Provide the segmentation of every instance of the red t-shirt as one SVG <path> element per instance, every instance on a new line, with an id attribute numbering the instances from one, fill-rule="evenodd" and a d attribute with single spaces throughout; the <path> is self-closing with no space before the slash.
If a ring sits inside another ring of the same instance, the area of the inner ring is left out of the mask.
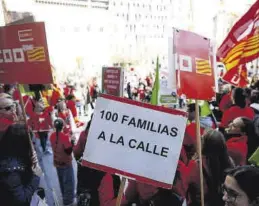
<path id="1" fill-rule="evenodd" d="M 39 114 L 33 112 L 28 121 L 29 126 L 30 126 L 33 131 L 39 131 L 37 132 L 44 131 L 50 131 L 48 130 L 52 129 L 52 121 L 51 116 L 50 116 L 48 111 L 46 111 Z"/>
<path id="2" fill-rule="evenodd" d="M 229 139 L 226 143 L 226 147 L 227 145 L 228 152 L 231 158 L 232 158 L 236 165 L 241 166 L 242 166 L 246 164 L 247 155 L 248 151 L 247 140 L 247 136 L 242 136 L 240 137 L 236 137 Z"/>
<path id="3" fill-rule="evenodd" d="M 13 94 L 13 99 L 16 101 L 20 101 L 20 93 L 18 89 L 16 88 Z"/>
<path id="4" fill-rule="evenodd" d="M 226 110 L 223 114 L 223 116 L 221 122 L 221 127 L 226 128 L 229 124 L 230 122 L 239 117 L 246 117 L 252 120 L 253 120 L 255 115 L 253 109 L 249 107 L 241 108 L 238 106 L 234 106 Z"/>
<path id="5" fill-rule="evenodd" d="M 183 143 L 183 145 L 196 145 L 197 140 L 196 139 L 196 124 L 197 123 L 193 122 L 188 125 L 187 126 L 185 132 Z M 200 130 L 200 134 L 203 135 L 203 134 L 205 130 L 205 129 L 201 127 Z"/>
<path id="6" fill-rule="evenodd" d="M 220 111 L 224 112 L 225 111 L 231 107 L 232 103 L 231 96 L 231 92 L 226 94 L 225 94 L 222 98 L 220 102 L 219 107 Z"/>
<path id="7" fill-rule="evenodd" d="M 64 167 L 68 166 L 72 164 L 72 157 L 71 153 L 69 156 L 65 151 L 65 149 L 68 149 L 72 147 L 69 136 L 63 133 L 64 132 L 59 132 L 58 137 L 58 139 L 56 133 L 57 132 L 53 132 L 50 137 L 50 140 L 54 154 L 54 165 L 57 167 Z"/>
<path id="8" fill-rule="evenodd" d="M 68 110 L 69 108 L 74 118 L 77 117 L 76 103 L 72 100 L 68 100 L 66 103 Z"/>
<path id="9" fill-rule="evenodd" d="M 139 89 L 138 92 L 141 100 L 143 100 L 145 97 L 145 90 L 143 89 Z"/>
<path id="10" fill-rule="evenodd" d="M 8 127 L 14 123 L 12 120 L 5 118 L 0 118 L 0 132 L 5 132 L 8 128 Z"/>
<path id="11" fill-rule="evenodd" d="M 60 98 L 61 98 L 61 93 L 59 89 L 54 89 L 50 100 L 50 104 L 53 106 L 55 106 Z"/>

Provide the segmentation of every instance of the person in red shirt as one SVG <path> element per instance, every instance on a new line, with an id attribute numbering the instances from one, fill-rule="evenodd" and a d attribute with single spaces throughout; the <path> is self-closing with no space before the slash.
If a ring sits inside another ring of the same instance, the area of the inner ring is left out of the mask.
<path id="1" fill-rule="evenodd" d="M 137 205 L 169 206 L 173 205 L 174 206 L 178 206 L 182 205 L 182 201 L 185 196 L 187 191 L 187 187 L 185 183 L 184 179 L 187 179 L 188 173 L 187 168 L 180 160 L 179 162 L 177 171 L 177 175 L 175 176 L 174 185 L 172 190 L 167 190 L 143 183 L 137 182 L 129 179 L 128 185 L 126 189 L 124 196 L 123 194 L 121 205 L 123 206 L 136 204 Z M 100 186 L 98 190 L 99 194 L 100 206 L 113 206 L 116 204 L 120 182 L 120 177 L 113 175 L 107 173 L 103 178 L 101 182 Z"/>
<path id="2" fill-rule="evenodd" d="M 41 99 L 35 102 L 35 106 L 33 114 L 30 117 L 28 121 L 28 124 L 37 137 L 40 139 L 40 142 L 42 149 L 44 153 L 50 152 L 51 151 L 47 150 L 47 145 L 48 135 L 50 131 L 51 131 L 53 127 L 52 120 L 50 112 L 51 112 L 50 109 L 52 108 L 45 108 L 43 101 Z"/>
<path id="3" fill-rule="evenodd" d="M 75 157 L 78 161 L 77 180 L 78 180 L 77 187 L 78 202 L 86 202 L 89 198 L 89 194 L 88 196 L 89 193 L 91 198 L 90 201 L 90 206 L 100 206 L 98 189 L 103 178 L 105 176 L 105 172 L 93 169 L 88 167 L 82 166 L 80 161 L 82 157 L 84 152 L 88 134 L 93 114 L 92 113 L 91 118 L 86 127 L 85 131 L 82 132 L 76 145 L 73 149 L 73 152 Z"/>
<path id="4" fill-rule="evenodd" d="M 10 125 L 12 125 L 15 121 L 19 120 L 17 118 L 16 112 L 16 109 L 15 104 L 13 100 L 8 94 L 2 93 L 0 95 L 0 141 L 1 139 L 1 138 Z"/>
<path id="5" fill-rule="evenodd" d="M 253 131 L 253 122 L 249 119 L 244 117 L 240 117 L 235 119 L 231 122 L 226 130 L 225 138 L 227 139 L 226 145 L 227 145 L 228 150 L 229 154 L 234 161 L 237 166 L 244 165 L 247 163 L 247 158 L 249 158 L 257 148 L 258 143 L 257 145 L 255 142 L 255 137 Z"/>
<path id="6" fill-rule="evenodd" d="M 232 96 L 232 92 L 234 88 L 233 86 L 232 86 L 229 92 L 224 95 L 223 95 L 222 99 L 221 99 L 219 104 L 219 108 L 221 112 L 224 112 L 232 106 L 233 104 L 231 96 Z M 227 86 L 229 86 L 228 84 Z"/>
<path id="7" fill-rule="evenodd" d="M 56 84 L 52 85 L 51 85 L 53 92 L 52 90 L 52 94 L 50 100 L 50 104 L 51 106 L 55 106 L 58 102 L 58 100 L 62 97 L 62 93 L 60 89 Z"/>
<path id="8" fill-rule="evenodd" d="M 72 121 L 74 121 L 71 111 L 68 109 L 67 108 L 65 101 L 62 99 L 61 98 L 57 104 L 58 116 L 57 114 L 58 118 L 64 119 L 63 120 L 65 124 L 64 127 L 64 132 L 67 134 L 72 135 Z"/>
<path id="9" fill-rule="evenodd" d="M 255 114 L 252 108 L 248 107 L 246 103 L 246 97 L 243 89 L 241 88 L 235 88 L 233 91 L 232 96 L 232 100 L 235 105 L 228 109 L 223 113 L 223 115 L 220 126 L 221 131 L 223 131 L 229 124 L 232 121 L 238 117 L 246 117 L 249 119 L 253 120 L 255 115 Z"/>
<path id="10" fill-rule="evenodd" d="M 139 97 L 140 101 L 144 101 L 145 99 L 145 89 L 143 85 L 142 84 L 138 90 Z"/>
<path id="11" fill-rule="evenodd" d="M 66 104 L 68 109 L 70 110 L 72 114 L 77 127 L 80 127 L 84 125 L 85 124 L 79 121 L 77 110 L 76 107 L 76 100 L 74 95 L 69 95 L 67 98 Z"/>
<path id="12" fill-rule="evenodd" d="M 190 123 L 187 126 L 185 132 L 183 143 L 183 147 L 186 153 L 188 160 L 190 160 L 195 153 L 196 151 L 196 146 L 197 142 L 196 135 L 196 131 L 195 114 L 195 104 L 189 104 L 188 107 L 188 119 Z M 203 134 L 205 130 L 203 127 L 200 127 L 201 136 Z M 199 110 L 201 111 L 201 109 L 199 106 Z"/>
<path id="13" fill-rule="evenodd" d="M 203 171 L 204 187 L 205 201 L 205 205 L 215 206 L 219 206 L 224 205 L 222 202 L 222 198 L 221 187 L 224 182 L 224 171 L 227 169 L 233 168 L 234 166 L 228 153 L 224 137 L 220 131 L 214 130 L 209 130 L 203 137 L 202 147 Z M 200 200 L 200 178 L 199 163 L 198 156 L 188 163 L 190 174 L 187 181 L 189 186 L 188 187 L 188 201 L 189 205 L 201 205 Z"/>
<path id="14" fill-rule="evenodd" d="M 68 205 L 75 205 L 75 187 L 74 172 L 72 164 L 72 158 L 73 144 L 72 144 L 69 136 L 64 133 L 63 132 L 64 123 L 62 119 L 59 118 L 54 121 L 54 126 L 56 131 L 51 134 L 50 138 L 52 149 L 54 153 L 53 157 L 54 159 L 54 166 L 56 167 L 60 185 L 61 192 L 63 197 L 63 203 L 65 206 Z"/>

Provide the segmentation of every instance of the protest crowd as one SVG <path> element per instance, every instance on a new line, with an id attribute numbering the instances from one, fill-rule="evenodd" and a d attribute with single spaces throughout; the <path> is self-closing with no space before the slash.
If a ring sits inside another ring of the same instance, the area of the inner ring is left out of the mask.
<path id="1" fill-rule="evenodd" d="M 55 169 L 56 167 L 64 205 L 85 205 L 102 206 L 115 205 L 120 185 L 120 177 L 80 165 L 92 119 L 85 125 L 79 119 L 77 104 L 78 100 L 75 96 L 74 86 L 67 84 L 63 89 L 57 85 L 52 85 L 50 90 L 46 90 L 43 85 L 38 85 L 38 90 L 34 88 L 34 96 L 22 95 L 28 124 L 28 128 L 24 125 L 17 85 L 3 85 L 0 97 L 1 126 L 0 163 L 1 205 L 29 205 L 33 195 L 38 189 L 41 173 L 37 173 L 32 161 L 29 137 L 34 143 L 38 156 L 53 154 Z M 259 171 L 256 167 L 259 163 L 259 135 L 258 131 L 259 97 L 259 81 L 255 82 L 244 88 L 234 87 L 220 80 L 220 92 L 215 100 L 210 102 L 205 101 L 199 106 L 202 140 L 202 151 L 205 200 L 206 205 L 221 206 L 226 202 L 230 205 L 258 205 L 259 189 Z M 189 115 L 174 183 L 171 190 L 164 189 L 129 180 L 120 205 L 182 205 L 184 199 L 188 205 L 200 205 L 200 192 L 198 160 L 196 150 L 197 146 L 195 127 L 195 104 L 191 102 L 185 107 Z M 93 80 L 93 84 L 87 87 L 85 95 L 90 99 L 82 104 L 82 115 L 90 115 L 84 108 L 93 106 L 99 92 Z M 78 161 L 77 180 L 77 189 L 75 183 L 72 162 L 73 157 Z M 73 130 L 78 127 L 84 127 L 78 139 L 74 137 Z"/>
<path id="2" fill-rule="evenodd" d="M 259 85 L 258 70 L 248 78 L 246 63 L 259 57 L 258 45 L 259 40 L 257 23 L 257 30 L 252 30 L 248 36 L 227 51 L 222 45 L 217 53 L 218 61 L 225 63 L 226 70 L 217 77 L 210 59 L 211 51 L 208 42 L 202 43 L 204 38 L 190 32 L 176 30 L 175 35 L 179 37 L 174 46 L 176 50 L 184 44 L 190 45 L 191 38 L 197 39 L 200 47 L 197 53 L 207 53 L 201 57 L 196 55 L 196 74 L 192 81 L 184 79 L 185 72 L 189 72 L 187 66 L 181 65 L 176 74 L 179 88 L 164 96 L 165 103 L 158 97 L 159 91 L 163 89 L 160 83 L 167 81 L 165 77 L 159 78 L 159 58 L 157 58 L 156 71 L 143 77 L 134 74 L 135 81 L 128 80 L 123 82 L 122 68 L 111 67 L 105 70 L 99 86 L 97 77 L 87 77 L 88 81 L 77 83 L 78 76 L 74 80 L 50 81 L 53 83 L 26 84 L 11 80 L 9 84 L 0 74 L 0 206 L 36 206 L 40 205 L 89 206 L 236 206 L 259 206 Z M 55 171 L 61 195 L 61 201 L 53 189 L 49 195 L 49 175 L 43 161 L 46 157 L 52 158 L 51 167 Z M 122 165 L 125 170 L 93 161 L 97 156 L 102 161 Z M 259 0 L 247 12 L 254 13 L 258 23 Z M 110 148 L 119 151 L 124 151 L 112 157 L 107 151 L 111 152 Z M 115 124 L 116 131 L 111 134 L 107 132 L 111 124 Z M 157 161 L 168 164 L 165 170 L 156 165 Z M 164 122 L 172 117 L 179 118 L 179 122 Z M 245 41 L 254 52 L 246 53 Z M 154 158 L 154 162 L 141 162 L 142 159 Z M 167 178 L 172 176 L 171 183 L 166 180 L 162 183 L 164 175 Z M 175 167 L 175 174 L 168 174 L 172 171 L 170 163 Z M 186 42 L 181 40 L 181 33 L 185 33 Z M 95 148 L 89 148 L 95 141 L 99 141 Z M 176 142 L 178 146 L 165 144 L 171 141 Z M 166 103 L 170 98 L 176 100 L 171 104 Z M 238 81 L 233 81 L 233 75 L 238 75 Z M 241 48 L 241 53 L 230 55 Z M 232 62 L 233 58 L 239 58 L 238 63 Z M 257 44 L 256 48 L 251 47 L 254 40 Z M 98 137 L 94 138 L 95 130 L 98 130 Z M 5 64 L 0 61 L 0 65 L 5 69 Z M 169 158 L 176 161 L 167 163 Z M 141 138 L 146 133 L 149 138 Z M 127 143 L 127 134 L 131 138 Z M 121 136 L 115 137 L 117 131 Z M 98 118 L 105 120 L 98 122 Z M 157 171 L 163 173 L 158 176 Z M 145 175 L 143 170 L 150 174 Z M 187 34 L 191 37 L 188 41 Z M 141 172 L 137 173 L 138 167 Z"/>

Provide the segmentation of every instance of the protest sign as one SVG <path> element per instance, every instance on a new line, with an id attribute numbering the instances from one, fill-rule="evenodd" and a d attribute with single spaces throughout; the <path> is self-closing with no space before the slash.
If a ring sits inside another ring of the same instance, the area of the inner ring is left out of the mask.
<path id="1" fill-rule="evenodd" d="M 187 114 L 184 112 L 134 101 L 124 98 L 120 98 L 113 96 L 103 95 L 97 99 L 96 106 L 87 141 L 83 157 L 83 165 L 114 174 L 118 174 L 149 184 L 159 187 L 167 188 L 171 188 L 173 183 L 174 178 L 178 162 L 186 125 L 187 118 Z"/>
<path id="2" fill-rule="evenodd" d="M 102 74 L 102 93 L 117 96 L 122 96 L 123 94 L 123 79 L 124 79 L 123 75 L 123 71 L 121 68 L 111 67 L 103 67 Z"/>
<path id="3" fill-rule="evenodd" d="M 177 83 L 178 91 L 179 95 L 184 94 L 187 98 L 192 99 L 207 100 L 211 100 L 215 95 L 215 77 L 213 58 L 213 54 L 215 57 L 215 53 L 213 51 L 213 45 L 210 40 L 197 34 L 187 31 L 180 30 L 174 29 L 173 42 L 173 54 L 169 53 L 173 58 L 175 68 L 177 75 Z"/>
<path id="4" fill-rule="evenodd" d="M 48 84 L 53 82 L 48 50 L 45 31 L 45 25 L 41 22 L 36 23 L 30 23 L 0 27 L 0 83 L 9 83 L 32 84 Z"/>

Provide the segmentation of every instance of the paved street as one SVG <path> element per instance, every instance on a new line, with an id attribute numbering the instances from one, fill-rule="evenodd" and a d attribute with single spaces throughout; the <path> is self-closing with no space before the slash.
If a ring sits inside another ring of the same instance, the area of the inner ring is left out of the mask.
<path id="1" fill-rule="evenodd" d="M 62 198 L 59 185 L 56 169 L 53 164 L 53 155 L 52 150 L 50 146 L 50 142 L 48 142 L 48 150 L 51 152 L 43 155 L 40 149 L 39 151 L 39 141 L 38 143 L 36 139 L 36 150 L 39 158 L 40 164 L 44 172 L 44 176 L 41 178 L 40 187 L 44 188 L 46 193 L 47 203 L 50 206 L 58 206 L 56 205 L 62 206 Z M 89 120 L 90 115 L 86 116 L 80 116 L 80 121 L 84 122 L 86 124 Z M 73 160 L 73 165 L 75 177 L 75 180 L 77 180 L 77 167 L 76 162 L 77 161 Z M 82 130 L 84 130 L 86 125 L 84 125 L 77 131 L 78 135 L 79 135 Z M 89 112 L 92 113 L 92 111 Z M 54 203 L 57 202 L 56 204 Z"/>

